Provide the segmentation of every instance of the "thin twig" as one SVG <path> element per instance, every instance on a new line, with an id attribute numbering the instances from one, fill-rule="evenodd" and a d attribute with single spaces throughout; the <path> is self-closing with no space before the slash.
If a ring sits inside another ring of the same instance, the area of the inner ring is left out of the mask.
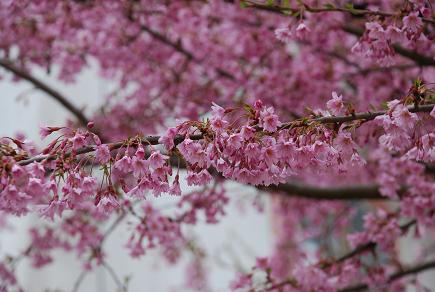
<path id="1" fill-rule="evenodd" d="M 429 269 L 434 269 L 435 267 L 435 261 L 430 261 L 425 263 L 411 267 L 410 268 L 398 271 L 390 275 L 389 278 L 388 283 L 391 283 L 396 280 L 410 275 L 414 275 L 425 271 Z M 362 291 L 366 290 L 370 287 L 366 284 L 361 283 L 356 285 L 352 286 L 339 290 L 341 292 L 351 292 Z"/>
<path id="2" fill-rule="evenodd" d="M 89 121 L 84 114 L 82 110 L 76 107 L 64 96 L 56 90 L 51 87 L 39 79 L 32 75 L 28 72 L 18 67 L 8 60 L 0 59 L 0 67 L 2 67 L 8 71 L 25 80 L 31 83 L 37 88 L 44 92 L 53 98 L 62 105 L 75 116 L 82 126 L 86 126 Z"/>
<path id="3" fill-rule="evenodd" d="M 122 282 L 119 278 L 118 276 L 112 267 L 105 261 L 104 262 L 103 260 L 102 265 L 109 273 L 114 281 L 117 285 L 119 290 L 125 292 L 127 292 L 127 288 Z"/>
<path id="4" fill-rule="evenodd" d="M 396 13 L 377 10 L 373 10 L 353 8 L 339 7 L 335 6 L 325 7 L 311 7 L 306 4 L 302 4 L 300 8 L 285 7 L 277 5 L 271 5 L 265 4 L 260 2 L 248 0 L 244 2 L 247 4 L 247 7 L 257 8 L 258 9 L 274 11 L 284 13 L 298 13 L 306 11 L 312 13 L 335 12 L 341 12 L 348 13 L 354 15 L 365 15 L 369 16 L 371 15 L 387 17 L 391 17 L 400 16 L 400 14 Z M 421 17 L 422 21 L 433 24 L 435 24 L 435 20 L 430 18 Z"/>
<path id="5" fill-rule="evenodd" d="M 407 58 L 412 60 L 421 66 L 435 66 L 435 60 L 428 56 L 423 55 L 415 51 L 410 50 L 403 47 L 397 44 L 393 44 L 393 47 L 397 53 Z M 284 12 L 280 7 L 265 5 L 248 5 L 248 7 L 252 8 L 280 14 Z M 364 30 L 354 26 L 347 24 L 345 24 L 340 28 L 344 31 L 352 34 L 356 36 L 363 36 Z M 429 19 L 425 18 L 426 21 L 430 20 L 433 25 L 434 20 Z"/>
<path id="6" fill-rule="evenodd" d="M 163 35 L 156 31 L 145 25 L 141 25 L 141 29 L 149 34 L 154 38 L 164 44 L 172 48 L 178 52 L 182 54 L 189 60 L 191 60 L 198 64 L 202 63 L 202 61 L 195 56 L 189 51 L 184 48 L 180 42 L 179 43 L 175 43 L 170 40 Z M 235 81 L 236 79 L 232 74 L 225 70 L 217 67 L 213 68 L 220 76 L 225 78 L 231 80 Z"/>
<path id="7" fill-rule="evenodd" d="M 87 274 L 87 271 L 86 270 L 82 270 L 82 271 L 77 278 L 75 282 L 73 287 L 72 292 L 78 292 L 78 290 L 82 282 Z"/>

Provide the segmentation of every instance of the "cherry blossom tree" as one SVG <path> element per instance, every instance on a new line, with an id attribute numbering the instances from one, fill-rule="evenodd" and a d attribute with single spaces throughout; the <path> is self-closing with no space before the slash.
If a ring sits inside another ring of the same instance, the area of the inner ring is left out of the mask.
<path id="1" fill-rule="evenodd" d="M 116 276 L 116 268 L 107 264 L 104 243 L 121 221 L 129 221 L 133 227 L 122 251 L 134 258 L 143 258 L 149 249 L 157 249 L 168 262 L 176 263 L 184 252 L 193 255 L 189 270 L 188 291 L 206 291 L 208 274 L 204 264 L 207 255 L 183 231 L 183 227 L 205 220 L 209 224 L 218 224 L 225 215 L 228 202 L 237 198 L 227 188 L 229 181 L 255 187 L 272 205 L 276 233 L 274 253 L 257 259 L 254 267 L 236 274 L 228 291 L 401 291 L 412 285 L 419 291 L 428 291 L 418 282 L 417 274 L 435 267 L 434 245 L 435 203 L 434 163 L 435 159 L 435 10 L 430 0 L 325 1 L 321 0 L 244 1 L 218 0 L 205 1 L 123 0 L 1 0 L 0 5 L 0 77 L 17 82 L 28 82 L 70 111 L 72 117 L 62 125 L 47 125 L 38 129 L 47 146 L 41 147 L 21 136 L 2 138 L 0 142 L 0 202 L 1 222 L 31 213 L 38 214 L 46 224 L 29 229 L 31 241 L 22 253 L 2 258 L 0 264 L 0 291 L 19 291 L 21 287 L 14 270 L 24 257 L 36 270 L 56 261 L 55 250 L 74 251 L 86 272 L 97 266 L 106 266 L 123 292 L 128 289 Z M 31 74 L 38 67 L 65 83 L 73 83 L 90 62 L 97 62 L 100 75 L 116 84 L 116 90 L 101 109 L 95 112 L 75 107 L 73 102 Z M 401 263 L 397 241 L 404 236 L 426 240 L 412 266 Z M 159 209 L 147 197 L 169 196 L 179 206 L 171 215 Z M 183 191 L 180 180 L 197 187 L 191 192 Z M 315 251 L 306 249 L 306 241 L 315 242 Z M 79 288 L 83 273 L 77 280 L 75 291 Z"/>

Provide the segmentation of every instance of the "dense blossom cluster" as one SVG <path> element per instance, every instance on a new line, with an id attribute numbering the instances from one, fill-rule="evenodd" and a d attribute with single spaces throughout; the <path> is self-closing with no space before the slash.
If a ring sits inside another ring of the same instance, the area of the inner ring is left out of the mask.
<path id="1" fill-rule="evenodd" d="M 213 106 L 211 119 L 204 124 L 193 124 L 189 122 L 182 124 L 175 129 L 168 131 L 169 135 L 177 134 L 186 136 L 183 142 L 178 145 L 177 149 L 189 164 L 187 182 L 197 185 L 207 183 L 211 178 L 206 168 L 213 167 L 225 177 L 244 183 L 267 186 L 271 184 L 285 183 L 292 175 L 298 174 L 302 168 L 313 168 L 320 172 L 324 169 L 331 168 L 344 171 L 348 167 L 357 167 L 363 165 L 364 161 L 358 153 L 357 146 L 353 140 L 350 133 L 342 128 L 336 133 L 331 129 L 320 124 L 315 126 L 310 123 L 306 125 L 296 123 L 294 128 L 291 124 L 283 126 L 275 113 L 273 108 L 264 106 L 261 101 L 257 101 L 253 107 L 246 107 L 248 117 L 244 123 L 235 128 L 234 122 L 226 118 L 225 109 L 217 105 Z M 203 127 L 205 138 L 197 141 L 188 138 Z M 161 141 L 168 141 L 172 137 L 162 136 Z M 203 169 L 199 171 L 194 170 L 198 168 Z"/>
<path id="2" fill-rule="evenodd" d="M 0 66 L 18 78 L 26 80 L 59 101 L 74 114 L 81 125 L 71 123 L 64 127 L 42 126 L 39 133 L 48 145 L 40 149 L 22 136 L 1 138 L 0 143 L 0 230 L 7 229 L 6 219 L 10 216 L 39 215 L 44 223 L 29 230 L 31 243 L 19 256 L 5 256 L 0 263 L 0 291 L 13 291 L 22 288 L 14 271 L 22 258 L 28 258 L 34 268 L 42 268 L 55 260 L 55 250 L 74 251 L 86 269 L 107 264 L 104 242 L 125 217 L 129 220 L 129 235 L 124 244 L 131 257 L 138 258 L 157 247 L 170 264 L 178 263 L 185 252 L 189 253 L 187 289 L 205 292 L 209 288 L 206 252 L 184 233 L 184 228 L 201 222 L 219 224 L 233 195 L 224 182 L 233 181 L 270 193 L 272 221 L 276 236 L 274 250 L 269 256 L 257 258 L 256 265 L 240 273 L 230 287 L 237 291 L 334 291 L 370 288 L 374 290 L 401 291 L 416 281 L 401 277 L 427 269 L 428 265 L 408 271 L 401 265 L 396 243 L 413 228 L 417 237 L 433 232 L 435 217 L 435 182 L 433 174 L 435 159 L 435 55 L 433 11 L 429 1 L 297 1 L 190 1 L 118 0 L 56 1 L 0 0 Z M 117 85 L 103 108 L 93 115 L 93 122 L 56 92 L 30 75 L 34 67 L 42 68 L 64 82 L 71 82 L 94 61 L 103 76 Z M 166 196 L 175 202 L 176 210 L 165 212 L 149 199 Z M 389 199 L 387 204 L 356 204 L 345 199 Z M 319 199 L 289 198 L 282 194 Z M 146 136 L 154 133 L 164 133 L 160 136 Z"/>

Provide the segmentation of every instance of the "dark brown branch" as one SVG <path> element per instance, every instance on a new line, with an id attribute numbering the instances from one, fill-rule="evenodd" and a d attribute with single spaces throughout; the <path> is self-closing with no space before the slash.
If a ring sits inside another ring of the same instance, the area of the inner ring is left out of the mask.
<path id="1" fill-rule="evenodd" d="M 393 44 L 393 47 L 396 52 L 404 57 L 405 57 L 412 60 L 416 63 L 421 66 L 435 66 L 435 60 L 432 58 L 418 53 L 418 52 L 406 49 L 397 44 Z M 361 29 L 357 27 L 350 25 L 343 25 L 342 27 L 343 31 L 345 31 L 359 37 L 363 35 L 364 31 Z"/>
<path id="2" fill-rule="evenodd" d="M 33 84 L 37 88 L 44 92 L 53 98 L 62 105 L 75 116 L 82 126 L 86 126 L 89 121 L 85 116 L 81 110 L 77 108 L 65 97 L 60 93 L 56 90 L 44 83 L 44 82 L 33 76 L 29 73 L 19 68 L 9 61 L 4 59 L 0 59 L 0 66 L 19 77 Z"/>
<path id="3" fill-rule="evenodd" d="M 178 52 L 184 55 L 188 60 L 192 60 L 194 62 L 198 64 L 199 64 L 203 62 L 195 56 L 181 45 L 181 43 L 175 43 L 170 40 L 163 35 L 156 31 L 155 31 L 147 26 L 143 25 L 141 25 L 141 29 L 149 34 L 154 38 L 164 44 L 172 48 Z M 236 80 L 236 78 L 230 73 L 220 68 L 215 67 L 215 71 L 222 77 L 232 80 Z"/>
<path id="4" fill-rule="evenodd" d="M 365 199 L 374 200 L 383 200 L 388 199 L 379 192 L 378 186 L 374 185 L 346 186 L 348 187 L 317 187 L 291 183 L 274 185 L 266 187 L 261 187 L 262 190 L 279 192 L 284 193 L 289 196 L 301 197 L 311 199 L 334 200 L 361 200 Z"/>
<path id="5" fill-rule="evenodd" d="M 409 64 L 397 65 L 382 67 L 370 67 L 353 72 L 349 73 L 346 73 L 345 76 L 350 77 L 360 75 L 366 75 L 370 73 L 377 72 L 382 72 L 396 70 L 406 70 L 411 69 L 416 67 L 417 65 L 413 63 L 414 64 Z"/>
<path id="6" fill-rule="evenodd" d="M 435 66 L 435 61 L 433 58 L 429 57 L 408 49 L 404 48 L 397 44 L 394 44 L 393 47 L 397 53 L 407 58 L 412 60 L 416 63 L 421 66 Z M 281 14 L 287 12 L 283 8 L 275 5 L 270 5 L 252 4 L 247 7 Z M 340 28 L 344 31 L 352 34 L 356 36 L 362 36 L 364 32 L 363 30 L 357 27 L 351 25 L 345 24 Z M 425 19 L 426 21 L 430 20 L 431 23 L 434 23 L 435 21 L 431 19 Z M 301 9 L 297 9 L 298 12 Z M 325 12 L 324 10 L 320 12 Z"/>
<path id="7" fill-rule="evenodd" d="M 356 113 L 352 115 L 340 116 L 333 116 L 321 117 L 308 120 L 304 121 L 302 120 L 298 121 L 294 121 L 286 123 L 281 126 L 282 130 L 284 128 L 302 126 L 313 122 L 323 124 L 328 124 L 341 123 L 359 120 L 367 121 L 372 120 L 381 115 L 386 114 L 386 111 L 376 111 L 374 112 L 368 112 Z M 433 108 L 435 104 L 429 104 L 425 105 L 422 105 L 417 108 L 413 106 L 407 108 L 409 111 L 414 113 L 419 112 L 430 112 Z"/>
<path id="8" fill-rule="evenodd" d="M 367 243 L 357 246 L 356 248 L 349 252 L 343 255 L 335 260 L 334 263 L 339 263 L 344 261 L 369 250 L 373 250 L 378 245 L 374 242 L 367 242 Z M 406 232 L 409 228 L 417 223 L 417 221 L 416 220 L 412 220 L 407 223 L 400 226 L 400 229 L 404 232 Z"/>
<path id="9" fill-rule="evenodd" d="M 339 7 L 335 6 L 318 8 L 320 7 L 311 7 L 306 4 L 302 4 L 300 8 L 285 7 L 277 5 L 271 5 L 260 2 L 247 0 L 245 2 L 248 7 L 284 13 L 299 13 L 305 11 L 312 13 L 333 12 L 342 12 L 360 16 L 365 15 L 369 16 L 372 15 L 378 16 L 389 17 L 400 16 L 396 13 L 382 11 L 378 10 L 377 11 L 373 10 L 353 8 Z M 435 20 L 433 19 L 422 17 L 422 21 L 433 24 L 435 24 Z"/>
<path id="10" fill-rule="evenodd" d="M 388 282 L 389 283 L 390 283 L 396 280 L 410 275 L 414 275 L 425 271 L 430 269 L 434 269 L 435 267 L 435 261 L 430 261 L 425 263 L 408 268 L 409 269 L 400 270 L 390 275 Z M 363 291 L 368 289 L 369 288 L 367 284 L 359 284 L 340 290 L 340 292 L 350 292 Z"/>

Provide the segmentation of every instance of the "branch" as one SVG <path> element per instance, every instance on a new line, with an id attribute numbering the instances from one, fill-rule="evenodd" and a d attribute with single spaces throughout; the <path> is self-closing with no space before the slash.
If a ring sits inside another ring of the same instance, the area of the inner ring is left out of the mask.
<path id="1" fill-rule="evenodd" d="M 361 200 L 365 199 L 374 200 L 383 200 L 388 199 L 379 192 L 378 186 L 374 185 L 346 186 L 348 187 L 320 187 L 291 183 L 284 184 L 274 185 L 260 188 L 260 189 L 268 191 L 282 192 L 289 196 L 301 197 L 311 199 L 334 200 Z"/>
<path id="2" fill-rule="evenodd" d="M 435 66 L 435 60 L 432 58 L 418 53 L 418 52 L 406 49 L 397 44 L 393 44 L 392 46 L 396 52 L 404 57 L 405 57 L 412 60 L 421 66 Z M 361 29 L 357 27 L 350 25 L 343 25 L 342 28 L 343 31 L 347 32 L 359 37 L 363 35 L 364 31 Z"/>
<path id="3" fill-rule="evenodd" d="M 78 276 L 76 280 L 75 281 L 72 291 L 73 292 L 78 292 L 78 290 L 82 282 L 87 274 L 87 271 L 85 270 L 83 270 Z"/>
<path id="4" fill-rule="evenodd" d="M 369 250 L 374 250 L 377 245 L 375 242 L 369 242 L 364 244 L 360 245 L 353 250 L 346 254 L 336 259 L 335 261 L 327 263 L 322 263 L 321 269 L 322 268 L 324 269 L 330 267 L 334 264 L 340 263 L 359 254 Z M 417 266 L 408 270 L 401 271 L 391 275 L 388 282 L 391 282 L 399 278 L 413 273 L 417 273 L 425 269 L 431 268 L 435 268 L 435 261 L 419 266 Z M 298 284 L 292 279 L 290 279 L 277 283 L 261 291 L 271 291 L 277 288 L 283 287 L 289 285 L 294 286 Z M 352 286 L 338 291 L 341 292 L 347 292 L 364 290 L 368 288 L 368 285 L 364 284 L 359 284 L 354 286 Z M 409 228 L 417 223 L 417 220 L 412 220 L 407 223 L 400 226 L 400 228 L 404 233 Z"/>
<path id="5" fill-rule="evenodd" d="M 273 185 L 266 187 L 258 187 L 260 190 L 285 193 L 284 194 L 291 197 L 299 197 L 311 199 L 326 200 L 384 200 L 388 199 L 381 195 L 377 185 L 344 186 L 342 187 L 319 187 L 294 183 L 287 183 L 285 184 Z M 305 120 L 305 125 L 311 122 L 324 123 L 340 123 L 359 119 L 366 120 L 374 119 L 375 117 L 386 113 L 386 111 L 380 111 L 376 112 L 358 113 L 357 114 L 345 116 L 338 116 L 314 118 L 310 120 Z M 18 161 L 18 164 L 23 166 L 35 162 L 46 160 L 53 160 L 57 158 L 56 154 L 39 155 L 25 160 Z M 160 136 L 144 136 L 141 138 L 143 145 L 159 145 Z M 89 153 L 95 151 L 95 146 L 89 146 L 79 149 L 73 153 L 67 153 L 63 156 L 66 158 L 73 154 L 77 155 Z M 421 105 L 417 108 L 409 106 L 409 110 L 413 112 L 430 112 L 435 105 Z M 113 150 L 121 148 L 125 146 L 125 141 L 118 141 L 120 142 L 108 143 L 109 149 Z M 283 125 L 281 128 L 293 126 L 302 126 L 301 120 L 297 120 Z M 178 146 L 186 137 L 178 135 L 174 139 L 174 144 Z M 178 158 L 171 157 L 170 165 L 181 166 Z M 199 140 L 203 139 L 203 134 L 189 136 L 193 140 Z M 425 164 L 426 172 L 430 173 L 434 170 L 432 165 Z M 209 172 L 219 176 L 219 175 L 214 169 Z"/>
<path id="6" fill-rule="evenodd" d="M 397 44 L 393 44 L 393 47 L 397 53 L 407 58 L 412 60 L 421 66 L 435 66 L 435 61 L 433 58 L 423 55 L 411 50 L 404 48 Z M 286 12 L 285 8 L 279 6 L 273 5 L 262 5 L 257 3 L 248 5 L 248 7 L 252 8 L 281 14 Z M 344 31 L 352 34 L 358 36 L 362 36 L 364 32 L 363 30 L 357 27 L 345 24 L 340 28 Z M 341 11 L 339 10 L 335 10 L 319 8 L 318 9 L 310 8 L 312 11 L 309 12 L 315 12 L 312 10 L 319 10 L 316 12 L 335 11 Z M 364 10 L 356 10 L 359 11 L 366 11 L 365 14 L 374 13 L 388 14 L 390 13 Z M 424 18 L 423 20 L 431 23 L 435 23 L 435 20 Z M 300 9 L 295 9 L 295 12 L 300 11 Z M 390 15 L 393 16 L 393 14 Z"/>
<path id="7" fill-rule="evenodd" d="M 340 7 L 333 6 L 320 8 L 318 7 L 311 7 L 304 3 L 302 3 L 300 8 L 285 7 L 277 5 L 270 5 L 259 2 L 248 0 L 244 2 L 249 7 L 278 12 L 285 13 L 298 13 L 302 12 L 307 11 L 311 13 L 334 12 L 342 12 L 360 16 L 364 15 L 367 16 L 374 15 L 378 16 L 389 17 L 400 16 L 400 14 L 389 12 L 364 9 Z M 422 17 L 422 21 L 433 24 L 435 24 L 435 20 L 433 19 Z"/>
<path id="8" fill-rule="evenodd" d="M 353 250 L 347 253 L 336 259 L 334 263 L 339 263 L 344 261 L 355 256 L 368 250 L 372 250 L 378 245 L 374 242 L 368 242 L 366 243 L 358 246 Z M 403 232 L 406 232 L 409 228 L 417 223 L 418 222 L 414 219 L 405 224 L 401 225 L 400 228 Z"/>
<path id="9" fill-rule="evenodd" d="M 88 125 L 89 120 L 85 116 L 81 110 L 77 108 L 65 97 L 57 91 L 46 84 L 42 81 L 31 75 L 27 72 L 17 67 L 11 62 L 4 59 L 0 59 L 0 67 L 2 67 L 8 71 L 25 80 L 33 84 L 34 86 L 47 94 L 52 97 L 74 115 L 80 123 L 84 126 Z"/>
<path id="10" fill-rule="evenodd" d="M 390 275 L 389 278 L 388 283 L 390 283 L 400 278 L 426 271 L 426 270 L 435 268 L 435 261 L 430 261 L 425 263 L 411 267 L 410 268 L 398 271 Z M 360 291 L 368 289 L 370 287 L 366 284 L 358 284 L 353 286 L 342 289 L 340 292 L 349 292 Z"/>
<path id="11" fill-rule="evenodd" d="M 196 57 L 191 53 L 191 52 L 187 50 L 182 46 L 180 42 L 176 43 L 173 42 L 158 32 L 153 30 L 147 26 L 143 25 L 141 25 L 141 29 L 149 34 L 157 40 L 166 45 L 172 48 L 178 52 L 182 54 L 189 60 L 191 60 L 198 64 L 202 63 L 203 62 Z M 222 77 L 235 81 L 237 79 L 230 73 L 220 68 L 215 67 L 216 72 Z"/>
<path id="12" fill-rule="evenodd" d="M 311 123 L 330 124 L 347 122 L 357 120 L 364 120 L 366 121 L 374 119 L 376 117 L 387 113 L 387 111 L 378 111 L 374 112 L 370 112 L 356 113 L 352 115 L 323 117 L 304 120 L 296 120 L 282 125 L 279 129 L 285 129 L 291 127 L 300 127 Z M 57 158 L 57 156 L 53 154 L 49 155 L 40 155 L 27 159 L 19 161 L 18 164 L 23 166 L 31 163 L 46 160 L 53 160 Z M 160 136 L 144 136 L 141 138 L 143 145 L 159 145 Z M 429 112 L 434 108 L 434 104 L 428 104 L 426 105 L 421 105 L 417 107 L 408 107 L 409 111 L 414 112 Z M 77 150 L 74 154 L 83 154 L 95 151 L 95 146 L 87 146 Z M 107 144 L 111 150 L 119 149 L 125 145 L 125 141 L 120 141 Z M 177 145 L 184 141 L 185 137 L 178 134 L 174 139 L 174 144 Z M 190 140 L 200 140 L 204 137 L 203 134 L 191 135 Z M 68 157 L 73 153 L 68 153 L 63 157 Z"/>
<path id="13" fill-rule="evenodd" d="M 338 116 L 330 116 L 315 118 L 304 122 L 303 120 L 299 121 L 302 125 L 306 123 L 314 122 L 322 124 L 328 124 L 341 123 L 353 121 L 358 120 L 362 120 L 367 121 L 375 119 L 378 116 L 383 115 L 387 113 L 387 111 L 376 111 L 374 112 L 366 112 L 356 113 L 352 115 Z M 430 112 L 434 108 L 434 104 L 427 104 L 425 105 L 421 105 L 417 107 L 412 106 L 407 108 L 411 113 L 421 112 Z M 282 129 L 287 128 L 291 126 L 302 126 L 297 124 L 298 120 L 283 124 Z"/>

